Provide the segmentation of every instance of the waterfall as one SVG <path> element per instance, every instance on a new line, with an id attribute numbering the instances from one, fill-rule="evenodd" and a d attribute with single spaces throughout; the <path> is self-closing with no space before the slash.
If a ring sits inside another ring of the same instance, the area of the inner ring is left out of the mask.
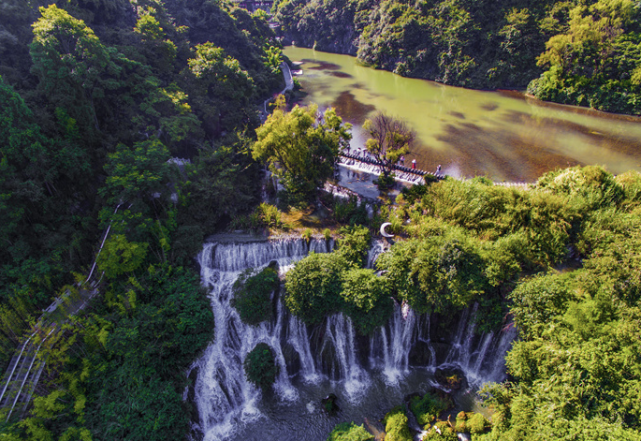
<path id="1" fill-rule="evenodd" d="M 326 319 L 325 336 L 321 353 L 329 347 L 330 343 L 333 348 L 340 375 L 336 376 L 336 371 L 332 377 L 344 380 L 344 388 L 350 400 L 355 401 L 361 397 L 370 384 L 369 377 L 366 371 L 359 365 L 355 347 L 354 334 L 355 334 L 351 319 L 342 314 L 334 314 Z"/>
<path id="2" fill-rule="evenodd" d="M 250 268 L 262 268 L 274 261 L 278 262 L 281 276 L 309 252 L 329 252 L 333 247 L 332 241 L 294 239 L 268 240 L 243 243 L 207 243 L 199 256 L 202 282 L 210 291 L 210 300 L 215 320 L 214 340 L 192 367 L 197 373 L 193 388 L 184 392 L 184 397 L 193 397 L 199 416 L 193 423 L 194 433 L 201 433 L 204 441 L 231 439 L 236 431 L 265 417 L 261 411 L 262 391 L 247 380 L 244 373 L 243 363 L 248 353 L 259 343 L 269 344 L 280 369 L 273 388 L 274 394 L 269 400 L 277 400 L 279 406 L 300 402 L 305 395 L 302 387 L 326 387 L 328 382 L 339 397 L 357 405 L 376 390 L 372 385 L 376 379 L 401 391 L 398 386 L 418 372 L 428 376 L 439 366 L 460 368 L 472 384 L 477 386 L 486 381 L 501 381 L 504 377 L 504 357 L 517 335 L 517 329 L 510 323 L 500 331 L 476 336 L 477 303 L 463 310 L 453 332 L 430 326 L 436 316 L 409 311 L 404 319 L 401 305 L 395 303 L 391 319 L 368 338 L 357 338 L 350 318 L 342 314 L 334 314 L 312 329 L 287 311 L 282 298 L 272 298 L 274 317 L 271 322 L 252 327 L 244 324 L 230 302 L 233 295 L 233 285 L 241 273 Z M 372 265 L 387 244 L 375 240 L 368 254 L 368 268 Z M 361 355 L 369 357 L 367 369 L 361 363 Z"/>
<path id="3" fill-rule="evenodd" d="M 313 375 L 315 370 L 304 328 L 296 319 L 287 318 L 283 304 L 280 300 L 276 302 L 276 320 L 256 326 L 248 326 L 242 322 L 236 310 L 230 304 L 233 285 L 241 273 L 248 268 L 261 268 L 276 260 L 282 268 L 303 257 L 310 251 L 324 252 L 327 248 L 325 241 L 312 240 L 309 244 L 303 240 L 280 240 L 239 244 L 207 243 L 199 256 L 203 284 L 211 289 L 210 299 L 215 321 L 214 341 L 192 368 L 198 368 L 198 375 L 194 387 L 194 399 L 199 412 L 199 420 L 196 429 L 203 433 L 205 441 L 219 440 L 230 435 L 239 423 L 251 421 L 261 416 L 256 406 L 262 392 L 245 378 L 243 366 L 244 357 L 260 342 L 268 344 L 274 352 L 276 361 L 280 369 L 274 388 L 279 399 L 289 401 L 297 399 L 297 389 L 291 384 L 281 344 L 281 336 L 285 325 L 292 341 L 298 341 L 293 346 L 303 364 L 307 364 L 307 373 Z"/>
<path id="4" fill-rule="evenodd" d="M 457 328 L 456 334 L 446 359 L 446 363 L 452 363 L 456 362 L 460 365 L 462 369 L 466 370 L 468 369 L 471 356 L 471 349 L 476 326 L 475 316 L 479 305 L 476 303 L 470 308 L 466 308 L 463 313 Z"/>
<path id="5" fill-rule="evenodd" d="M 419 317 L 418 335 L 418 340 L 426 344 L 427 347 L 430 354 L 430 367 L 435 367 L 437 360 L 436 356 L 436 352 L 433 345 L 431 340 L 430 329 L 431 325 L 430 314 L 425 314 Z"/>
<path id="6" fill-rule="evenodd" d="M 311 383 L 317 383 L 320 379 L 320 374 L 316 368 L 316 364 L 312 355 L 308 334 L 305 325 L 298 319 L 292 315 L 290 315 L 287 338 L 287 342 L 291 344 L 300 356 L 301 368 L 301 374 L 306 382 Z"/>
<path id="7" fill-rule="evenodd" d="M 494 333 L 490 332 L 483 336 L 481 340 L 482 342 L 480 348 L 476 354 L 476 360 L 473 366 L 468 366 L 468 369 L 466 371 L 466 375 L 468 379 L 476 382 L 481 379 L 481 371 L 488 349 L 493 341 Z"/>
<path id="8" fill-rule="evenodd" d="M 416 324 L 417 320 L 414 311 L 410 310 L 406 318 L 404 320 L 401 306 L 395 303 L 393 315 L 388 323 L 380 328 L 370 341 L 370 366 L 381 370 L 385 377 L 385 382 L 390 385 L 397 385 L 409 371 L 409 354 L 416 337 Z"/>
<path id="9" fill-rule="evenodd" d="M 497 382 L 503 380 L 505 376 L 505 357 L 518 335 L 518 330 L 514 324 L 511 322 L 505 326 L 501 332 L 495 348 L 493 349 L 494 359 L 485 381 L 493 381 Z"/>
<path id="10" fill-rule="evenodd" d="M 474 369 L 477 375 L 480 373 L 483 361 L 484 361 L 486 353 L 493 339 L 494 333 L 490 332 L 485 335 L 484 339 L 478 354 Z"/>
<path id="11" fill-rule="evenodd" d="M 383 253 L 386 247 L 386 243 L 381 240 L 373 240 L 372 245 L 368 251 L 367 257 L 367 261 L 366 268 L 375 268 L 374 264 L 379 255 Z"/>

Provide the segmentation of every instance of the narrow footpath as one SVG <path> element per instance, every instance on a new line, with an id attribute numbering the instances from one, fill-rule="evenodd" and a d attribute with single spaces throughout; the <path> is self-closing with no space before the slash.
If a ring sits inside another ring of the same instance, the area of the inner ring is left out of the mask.
<path id="1" fill-rule="evenodd" d="M 289 67 L 285 62 L 281 62 L 280 67 L 284 77 L 285 81 L 285 88 L 279 93 L 280 95 L 284 94 L 288 91 L 293 90 L 294 84 L 292 75 L 291 71 Z M 261 111 L 261 121 L 264 122 L 269 114 L 267 107 L 268 103 L 273 100 L 273 96 L 264 101 L 263 105 L 263 109 Z"/>
<path id="2" fill-rule="evenodd" d="M 6 412 L 5 421 L 20 419 L 25 415 L 34 392 L 46 363 L 46 356 L 41 351 L 46 342 L 68 319 L 81 311 L 87 306 L 91 299 L 99 293 L 98 287 L 103 274 L 96 281 L 95 276 L 95 270 L 98 257 L 103 248 L 111 229 L 111 223 L 103 234 L 101 244 L 96 254 L 87 279 L 81 284 L 67 290 L 48 307 L 39 318 L 30 336 L 25 336 L 22 342 L 17 348 L 0 383 L 0 414 Z M 120 204 L 115 209 L 114 214 L 118 211 Z"/>

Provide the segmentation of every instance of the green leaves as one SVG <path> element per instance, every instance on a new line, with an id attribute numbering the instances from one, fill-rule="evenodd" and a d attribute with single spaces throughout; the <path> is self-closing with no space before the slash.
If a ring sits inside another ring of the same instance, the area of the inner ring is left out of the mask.
<path id="1" fill-rule="evenodd" d="M 249 270 L 242 274 L 234 284 L 234 296 L 231 303 L 237 310 L 243 322 L 252 325 L 257 325 L 264 321 L 269 321 L 272 316 L 271 294 L 279 288 L 280 282 L 277 271 L 274 268 L 268 267 L 257 273 Z"/>
<path id="2" fill-rule="evenodd" d="M 114 235 L 106 242 L 97 260 L 98 268 L 110 279 L 115 279 L 122 274 L 133 273 L 144 261 L 147 254 L 147 248 L 148 244 L 144 243 L 128 242 L 125 236 L 119 235 Z"/>
<path id="3" fill-rule="evenodd" d="M 318 324 L 327 316 L 341 311 L 351 318 L 356 330 L 362 335 L 369 335 L 387 322 L 393 310 L 393 304 L 389 280 L 384 277 L 377 276 L 373 269 L 362 269 L 369 244 L 369 231 L 363 227 L 357 227 L 350 230 L 341 231 L 345 236 L 339 240 L 339 249 L 329 254 L 311 254 L 297 263 L 291 271 L 287 273 L 285 286 L 286 290 L 285 303 L 291 313 L 299 317 L 307 324 Z"/>
<path id="4" fill-rule="evenodd" d="M 264 388 L 269 387 L 274 383 L 279 371 L 279 367 L 275 362 L 274 354 L 269 346 L 265 343 L 258 343 L 253 350 L 248 353 L 244 361 L 243 366 L 248 380 L 260 387 Z"/>
<path id="5" fill-rule="evenodd" d="M 147 141 L 136 143 L 132 149 L 122 144 L 117 145 L 116 152 L 110 155 L 105 170 L 109 175 L 103 188 L 100 191 L 110 204 L 147 202 L 155 198 L 169 199 L 170 195 L 166 186 L 175 173 L 171 165 L 167 163 L 169 153 L 166 147 L 157 139 L 152 139 Z"/>
<path id="6" fill-rule="evenodd" d="M 592 107 L 596 109 L 637 114 L 641 113 L 638 97 L 640 93 L 637 68 L 641 65 L 640 43 L 637 24 L 639 9 L 631 0 L 602 0 L 589 5 L 578 5 L 570 10 L 569 26 L 565 32 L 551 37 L 546 44 L 546 50 L 538 58 L 538 65 L 549 68 L 540 78 L 532 81 L 528 87 L 529 91 L 539 98 L 558 102 Z"/>
<path id="7" fill-rule="evenodd" d="M 348 266 L 348 262 L 341 256 L 336 253 L 326 254 L 311 253 L 307 257 L 295 264 L 294 268 L 287 273 L 285 286 L 287 294 L 285 298 L 285 303 L 291 313 L 299 317 L 307 324 L 318 324 L 328 315 L 340 311 L 342 304 L 340 295 L 342 288 L 342 273 Z"/>
<path id="8" fill-rule="evenodd" d="M 257 160 L 269 164 L 271 170 L 281 181 L 288 192 L 299 197 L 304 201 L 313 197 L 317 188 L 321 187 L 327 179 L 333 176 L 335 163 L 341 150 L 352 137 L 348 132 L 350 124 L 344 125 L 333 109 L 326 110 L 323 116 L 318 115 L 317 105 L 304 108 L 297 106 L 288 114 L 277 108 L 272 115 L 268 116 L 267 121 L 256 131 L 258 140 L 252 147 L 252 156 Z"/>
<path id="9" fill-rule="evenodd" d="M 373 269 L 353 269 L 347 270 L 343 276 L 343 286 L 340 294 L 344 302 L 343 310 L 351 319 L 357 331 L 362 335 L 369 335 L 387 322 L 393 311 L 393 301 L 390 295 L 390 285 L 388 279 L 376 275 Z"/>
<path id="10" fill-rule="evenodd" d="M 353 423 L 345 422 L 346 423 L 337 424 L 332 431 L 326 441 L 370 441 L 374 440 L 374 436 L 367 431 L 363 426 L 359 426 Z"/>
<path id="11" fill-rule="evenodd" d="M 399 298 L 408 302 L 413 309 L 421 313 L 432 311 L 446 313 L 464 308 L 479 296 L 483 295 L 490 287 L 483 273 L 483 263 L 478 251 L 472 247 L 472 243 L 455 238 L 436 237 L 422 241 L 412 240 L 397 243 L 389 253 L 382 254 L 377 261 L 377 268 L 387 271 L 393 291 Z"/>

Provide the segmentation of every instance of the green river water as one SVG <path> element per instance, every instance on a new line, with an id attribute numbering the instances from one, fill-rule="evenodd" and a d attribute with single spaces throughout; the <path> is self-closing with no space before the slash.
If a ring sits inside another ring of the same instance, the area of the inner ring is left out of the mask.
<path id="1" fill-rule="evenodd" d="M 404 120 L 417 132 L 419 143 L 412 153 L 406 156 L 406 165 L 416 157 L 419 168 L 433 172 L 440 163 L 444 173 L 460 178 L 483 175 L 495 180 L 533 182 L 544 172 L 560 167 L 595 164 L 602 165 L 615 174 L 631 170 L 641 171 L 641 118 L 598 112 L 583 108 L 545 103 L 512 91 L 496 92 L 479 91 L 442 85 L 431 81 L 405 78 L 389 72 L 361 66 L 354 57 L 289 46 L 283 52 L 293 61 L 302 61 L 303 74 L 298 79 L 307 95 L 301 100 L 301 104 L 317 103 L 321 108 L 335 107 L 339 115 L 354 125 L 352 148 L 364 147 L 364 138 L 360 126 L 367 117 L 379 109 Z"/>

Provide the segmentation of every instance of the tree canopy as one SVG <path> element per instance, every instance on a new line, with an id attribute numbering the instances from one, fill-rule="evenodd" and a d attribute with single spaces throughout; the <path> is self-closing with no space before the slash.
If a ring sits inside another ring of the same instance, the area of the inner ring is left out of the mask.
<path id="1" fill-rule="evenodd" d="M 291 112 L 286 112 L 281 108 L 277 108 L 257 131 L 257 140 L 251 149 L 254 159 L 267 163 L 272 173 L 279 178 L 287 191 L 302 201 L 307 201 L 315 195 L 316 190 L 322 186 L 327 179 L 333 177 L 335 164 L 342 149 L 346 147 L 351 136 L 348 132 L 350 125 L 342 123 L 342 119 L 337 115 L 334 109 L 327 109 L 321 116 L 316 105 L 305 107 L 295 106 Z"/>

